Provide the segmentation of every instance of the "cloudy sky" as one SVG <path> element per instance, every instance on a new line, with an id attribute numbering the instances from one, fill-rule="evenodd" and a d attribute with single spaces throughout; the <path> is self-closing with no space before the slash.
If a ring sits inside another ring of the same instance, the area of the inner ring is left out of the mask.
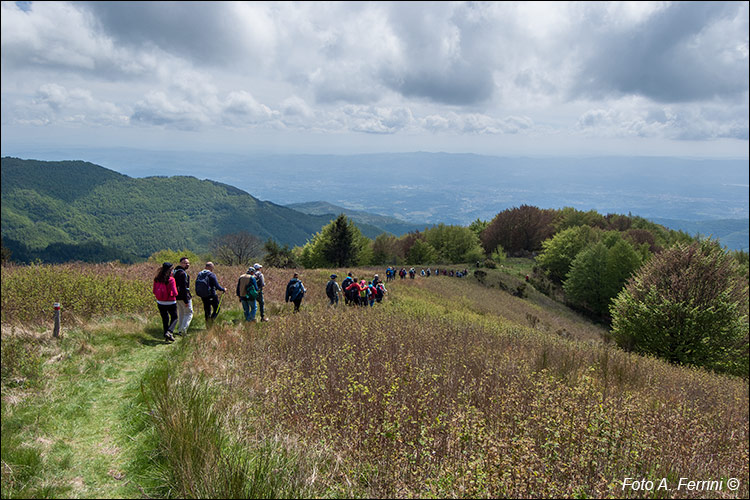
<path id="1" fill-rule="evenodd" d="M 120 147 L 268 152 L 350 153 L 361 152 L 434 151 L 537 155 L 637 154 L 747 158 L 748 154 L 748 2 L 527 3 L 403 2 L 270 3 L 263 2 L 2 2 L 2 153 L 18 145 L 33 146 Z"/>

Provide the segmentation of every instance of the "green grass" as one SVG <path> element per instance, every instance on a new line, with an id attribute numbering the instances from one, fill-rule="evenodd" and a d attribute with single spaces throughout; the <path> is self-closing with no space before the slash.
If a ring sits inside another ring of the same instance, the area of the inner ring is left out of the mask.
<path id="1" fill-rule="evenodd" d="M 603 341 L 602 330 L 530 288 L 524 298 L 469 278 L 434 277 L 390 282 L 385 301 L 373 308 L 329 308 L 323 290 L 331 270 L 305 270 L 300 273 L 309 291 L 298 315 L 281 298 L 291 271 L 266 271 L 268 323 L 244 324 L 237 299 L 227 295 L 215 328 L 206 332 L 198 299 L 190 335 L 171 345 L 164 344 L 155 306 L 117 318 L 98 320 L 94 317 L 66 323 L 61 340 L 52 339 L 48 330 L 23 331 L 2 325 L 2 497 L 84 498 L 411 497 L 621 497 L 623 477 L 748 477 L 748 379 L 720 376 L 626 353 Z M 234 278 L 245 269 L 221 269 L 219 279 L 231 291 Z M 493 279 L 522 280 L 523 276 L 494 269 Z M 129 273 L 150 280 L 151 268 L 132 266 Z M 729 498 L 747 497 L 746 483 Z M 354 274 L 368 279 L 377 269 L 359 270 Z"/>
<path id="2" fill-rule="evenodd" d="M 57 345 L 46 342 L 45 362 L 32 387 L 3 387 L 2 415 L 3 427 L 3 497 L 77 497 L 81 498 L 114 497 L 138 497 L 145 486 L 127 475 L 130 469 L 136 468 L 151 431 L 142 416 L 146 406 L 138 402 L 141 378 L 148 368 L 163 362 L 164 356 L 179 347 L 162 343 L 160 328 L 154 324 L 131 319 L 99 324 L 67 331 Z M 13 336 L 3 335 L 3 349 Z"/>

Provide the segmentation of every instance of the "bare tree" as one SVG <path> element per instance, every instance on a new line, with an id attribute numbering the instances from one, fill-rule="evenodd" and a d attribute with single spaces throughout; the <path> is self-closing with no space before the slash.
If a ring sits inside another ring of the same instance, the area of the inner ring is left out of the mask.
<path id="1" fill-rule="evenodd" d="M 264 253 L 264 242 L 257 236 L 245 231 L 234 233 L 226 234 L 216 239 L 212 245 L 217 261 L 227 265 L 250 265 L 253 258 L 257 258 Z"/>

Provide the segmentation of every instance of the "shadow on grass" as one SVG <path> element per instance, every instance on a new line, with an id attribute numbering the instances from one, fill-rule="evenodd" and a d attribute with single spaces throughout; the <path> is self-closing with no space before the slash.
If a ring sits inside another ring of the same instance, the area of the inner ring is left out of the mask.
<path id="1" fill-rule="evenodd" d="M 164 337 L 163 329 L 158 326 L 147 326 L 144 330 L 146 337 L 140 335 L 137 341 L 143 345 L 151 346 L 162 345 L 168 343 Z"/>

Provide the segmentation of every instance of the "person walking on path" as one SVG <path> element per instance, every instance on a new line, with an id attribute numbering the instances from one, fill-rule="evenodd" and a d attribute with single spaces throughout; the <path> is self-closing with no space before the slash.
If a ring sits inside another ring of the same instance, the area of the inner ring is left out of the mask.
<path id="1" fill-rule="evenodd" d="M 203 303 L 206 326 L 206 328 L 210 328 L 219 311 L 219 299 L 216 291 L 226 292 L 226 289 L 220 285 L 214 271 L 214 264 L 211 262 L 207 262 L 204 269 L 197 276 L 195 280 L 195 289 L 196 293 L 201 299 Z"/>
<path id="2" fill-rule="evenodd" d="M 175 268 L 174 276 L 178 292 L 177 297 L 178 327 L 176 333 L 181 336 L 187 334 L 189 326 L 193 317 L 192 296 L 190 292 L 190 278 L 187 272 L 190 266 L 190 262 L 187 256 L 180 259 L 180 265 Z"/>
<path id="3" fill-rule="evenodd" d="M 164 336 L 167 342 L 172 342 L 176 339 L 173 337 L 174 328 L 178 321 L 177 306 L 177 289 L 175 279 L 172 275 L 172 270 L 173 264 L 169 262 L 164 262 L 154 279 L 153 286 L 153 293 L 156 298 L 158 309 L 162 319 Z"/>
<path id="4" fill-rule="evenodd" d="M 293 278 L 289 282 L 286 289 L 285 302 L 293 302 L 294 306 L 294 313 L 299 312 L 300 305 L 306 291 L 305 287 L 299 277 L 298 273 L 294 273 Z"/>
<path id="5" fill-rule="evenodd" d="M 337 306 L 339 302 L 339 294 L 343 291 L 339 285 L 336 281 L 337 276 L 336 274 L 332 274 L 329 281 L 326 286 L 326 294 L 330 301 L 329 306 Z"/>
<path id="6" fill-rule="evenodd" d="M 261 270 L 263 266 L 257 262 L 253 267 L 255 270 L 255 277 L 257 282 L 258 292 L 257 303 L 262 322 L 268 321 L 268 317 L 265 317 L 264 308 L 264 299 L 263 290 L 265 286 L 265 281 L 264 276 Z"/>
<path id="7" fill-rule="evenodd" d="M 242 305 L 245 318 L 245 321 L 250 322 L 255 321 L 257 306 L 258 288 L 257 281 L 255 277 L 255 271 L 254 267 L 250 267 L 247 271 L 239 277 L 236 290 L 236 294 L 239 298 Z"/>

